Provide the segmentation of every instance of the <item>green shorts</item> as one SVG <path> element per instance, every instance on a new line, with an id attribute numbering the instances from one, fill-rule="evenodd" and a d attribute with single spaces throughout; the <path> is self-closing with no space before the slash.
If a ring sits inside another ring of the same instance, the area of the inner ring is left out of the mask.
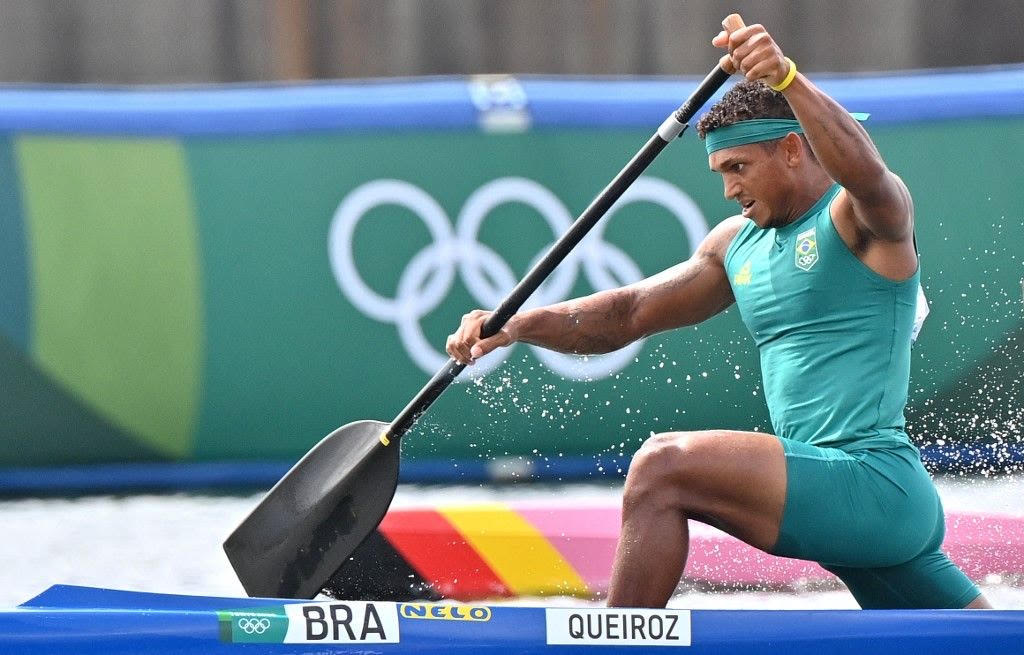
<path id="1" fill-rule="evenodd" d="M 787 471 L 786 501 L 778 540 L 772 554 L 815 561 L 844 581 L 862 608 L 962 608 L 976 598 L 981 592 L 940 549 L 944 535 L 944 514 L 939 496 L 915 449 L 907 444 L 881 449 L 849 450 L 819 447 L 780 437 L 785 452 Z"/>

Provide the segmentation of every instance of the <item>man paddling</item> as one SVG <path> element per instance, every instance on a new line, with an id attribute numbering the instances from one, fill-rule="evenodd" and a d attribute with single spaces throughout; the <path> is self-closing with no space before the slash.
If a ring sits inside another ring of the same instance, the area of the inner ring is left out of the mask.
<path id="1" fill-rule="evenodd" d="M 938 608 L 989 607 L 977 587 L 940 551 L 945 521 L 939 497 L 904 429 L 911 339 L 920 275 L 914 241 L 912 200 L 903 182 L 889 170 L 859 122 L 801 75 L 761 25 L 720 32 L 712 44 L 728 50 L 721 67 L 746 77 L 701 119 L 696 130 L 706 141 L 710 168 L 723 177 L 725 197 L 738 201 L 742 212 L 716 225 L 689 260 L 638 283 L 518 314 L 497 335 L 480 340 L 480 329 L 489 314 L 479 309 L 468 314 L 446 344 L 449 355 L 467 364 L 496 348 L 520 341 L 575 354 L 605 353 L 657 332 L 701 322 L 735 303 L 760 352 L 765 393 L 775 434 L 720 430 L 662 433 L 648 439 L 632 460 L 624 491 L 623 520 L 608 599 L 615 606 L 665 606 L 683 573 L 688 549 L 688 518 L 709 523 L 768 553 L 816 561 L 843 580 L 863 608 Z"/>

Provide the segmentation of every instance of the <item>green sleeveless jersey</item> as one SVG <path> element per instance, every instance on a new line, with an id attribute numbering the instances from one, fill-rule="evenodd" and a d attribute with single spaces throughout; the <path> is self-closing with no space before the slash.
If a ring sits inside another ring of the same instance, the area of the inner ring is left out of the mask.
<path id="1" fill-rule="evenodd" d="M 849 250 L 832 223 L 829 206 L 841 188 L 835 184 L 799 219 L 779 229 L 760 229 L 750 220 L 738 232 L 726 252 L 725 266 L 741 317 L 759 348 L 764 391 L 776 435 L 816 445 L 852 449 L 908 443 L 903 412 L 908 394 L 911 341 L 920 271 L 909 279 L 895 283 L 872 271 Z"/>

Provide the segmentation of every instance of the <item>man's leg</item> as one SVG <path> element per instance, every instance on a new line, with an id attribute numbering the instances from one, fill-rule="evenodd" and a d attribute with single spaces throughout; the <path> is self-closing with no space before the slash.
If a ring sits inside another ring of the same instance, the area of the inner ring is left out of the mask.
<path id="1" fill-rule="evenodd" d="M 629 469 L 624 491 L 622 528 L 616 552 L 608 601 L 609 606 L 663 607 L 675 589 L 683 572 L 688 551 L 688 518 L 694 518 L 709 523 L 762 550 L 772 549 L 778 537 L 786 494 L 786 462 L 783 447 L 776 437 L 761 433 L 726 431 L 659 434 L 649 439 L 636 454 Z"/>
<path id="2" fill-rule="evenodd" d="M 986 598 L 983 594 L 978 596 L 970 603 L 966 605 L 964 609 L 993 609 L 993 607 Z"/>
<path id="3" fill-rule="evenodd" d="M 953 564 L 945 554 L 938 550 L 924 553 L 905 563 L 896 566 L 876 568 L 853 568 L 827 565 L 823 567 L 838 576 L 848 588 L 863 609 L 990 609 L 991 605 L 980 591 L 960 569 Z"/>

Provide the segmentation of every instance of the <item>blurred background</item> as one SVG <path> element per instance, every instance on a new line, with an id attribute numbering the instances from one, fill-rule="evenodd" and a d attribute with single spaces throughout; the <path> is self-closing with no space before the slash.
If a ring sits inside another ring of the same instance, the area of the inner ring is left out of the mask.
<path id="1" fill-rule="evenodd" d="M 805 73 L 851 110 L 873 113 L 867 126 L 888 163 L 914 192 L 924 285 L 932 311 L 914 351 L 907 425 L 950 510 L 947 547 L 999 605 L 1024 608 L 1024 442 L 1024 219 L 1018 194 L 1024 134 L 1024 2 L 997 0 L 719 1 L 704 0 L 0 0 L 0 487 L 1 561 L 21 563 L 0 569 L 0 602 L 14 604 L 56 582 L 199 594 L 241 594 L 219 543 L 291 464 L 336 426 L 360 419 L 390 420 L 445 361 L 443 340 L 466 310 L 494 306 L 718 60 L 710 42 L 728 12 L 765 25 Z M 524 525 L 517 553 L 562 549 L 554 575 L 512 588 L 524 571 L 477 570 L 503 596 L 565 593 L 570 575 L 575 595 L 599 599 L 607 583 L 622 481 L 633 451 L 653 432 L 721 427 L 769 430 L 756 352 L 734 309 L 698 327 L 651 337 L 608 357 L 570 358 L 520 345 L 493 355 L 449 389 L 404 441 L 397 509 L 436 512 L 440 543 L 466 543 L 471 525 Z M 696 136 L 687 132 L 658 159 L 532 303 L 553 302 L 640 279 L 685 259 L 709 228 L 733 212 Z M 853 599 L 820 569 L 795 569 L 739 552 L 726 561 L 721 533 L 695 531 L 702 545 L 674 603 L 695 607 L 851 607 Z M 437 567 L 435 552 L 401 552 L 417 576 Z M 600 544 L 586 559 L 555 536 L 574 523 L 576 542 Z M 477 599 L 482 592 L 436 578 L 448 596 Z M 491 514 L 468 517 L 444 506 L 483 503 Z M 392 571 L 367 583 L 383 590 Z"/>
<path id="2" fill-rule="evenodd" d="M 857 72 L 1000 64 L 1024 61 L 1019 29 L 1024 20 L 1024 5 L 1014 0 L 855 0 L 851 2 L 819 2 L 812 0 L 554 0 L 74 0 L 4 0 L 0 5 L 0 82 L 32 82 L 140 84 L 237 82 L 495 73 L 582 75 L 675 75 L 705 73 L 712 56 L 709 32 L 731 11 L 768 26 L 779 43 L 808 71 Z"/>

